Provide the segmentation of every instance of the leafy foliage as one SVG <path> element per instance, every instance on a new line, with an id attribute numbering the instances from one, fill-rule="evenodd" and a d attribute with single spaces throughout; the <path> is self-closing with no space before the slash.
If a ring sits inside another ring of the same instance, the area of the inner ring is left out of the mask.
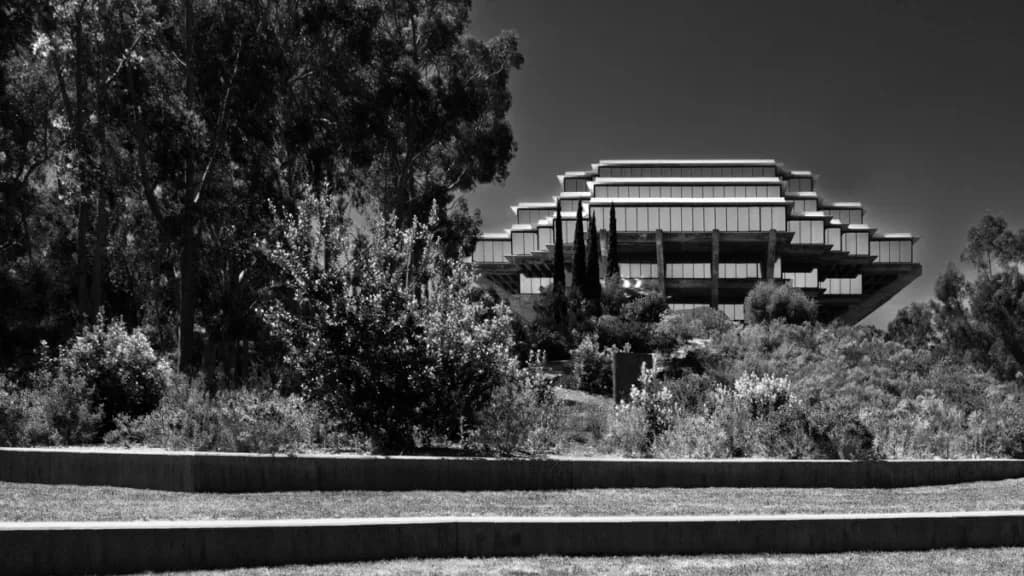
<path id="1" fill-rule="evenodd" d="M 186 377 L 178 377 L 172 384 L 156 410 L 140 418 L 120 418 L 116 429 L 105 436 L 108 443 L 138 444 L 175 450 L 281 453 L 294 453 L 312 444 L 317 425 L 318 411 L 295 396 L 282 396 L 273 391 L 239 390 L 222 391 L 215 397 L 210 395 L 199 382 L 190 382 Z"/>
<path id="2" fill-rule="evenodd" d="M 145 335 L 140 330 L 128 331 L 121 319 L 107 321 L 101 316 L 96 324 L 85 328 L 79 335 L 60 348 L 56 357 L 48 361 L 34 377 L 40 388 L 55 401 L 59 397 L 68 403 L 67 408 L 77 412 L 76 402 L 82 402 L 92 410 L 103 414 L 96 433 L 102 434 L 112 429 L 116 418 L 141 416 L 155 409 L 171 377 L 170 367 L 156 355 Z M 50 403 L 50 410 L 59 410 L 57 405 Z M 88 435 L 83 433 L 75 438 L 87 439 Z M 62 431 L 66 426 L 57 426 Z"/>
<path id="3" fill-rule="evenodd" d="M 280 267 L 286 280 L 288 299 L 279 299 L 264 312 L 273 329 L 289 344 L 287 360 L 301 377 L 304 394 L 324 405 L 328 414 L 372 441 L 378 450 L 393 451 L 412 449 L 418 439 L 460 440 L 473 426 L 494 389 L 518 377 L 511 362 L 512 316 L 506 305 L 489 306 L 472 296 L 474 276 L 469 262 L 446 258 L 436 238 L 417 222 L 403 230 L 394 218 L 376 218 L 364 235 L 346 232 L 326 201 L 310 200 L 300 204 L 295 214 L 280 214 L 279 242 L 267 246 L 267 255 Z"/>
<path id="4" fill-rule="evenodd" d="M 744 303 L 747 323 L 758 323 L 770 321 L 776 319 L 782 319 L 790 323 L 812 322 L 817 316 L 816 304 L 805 295 L 802 290 L 792 287 L 787 284 L 764 281 L 756 284 L 746 297 Z"/>
<path id="5" fill-rule="evenodd" d="M 548 452 L 557 447 L 561 441 L 559 425 L 564 416 L 554 396 L 551 384 L 540 375 L 541 355 L 534 355 L 526 368 L 513 366 L 508 369 L 515 374 L 513 378 L 494 389 L 490 400 L 479 414 L 479 427 L 470 434 L 468 445 L 477 447 L 480 451 L 507 456 Z"/>

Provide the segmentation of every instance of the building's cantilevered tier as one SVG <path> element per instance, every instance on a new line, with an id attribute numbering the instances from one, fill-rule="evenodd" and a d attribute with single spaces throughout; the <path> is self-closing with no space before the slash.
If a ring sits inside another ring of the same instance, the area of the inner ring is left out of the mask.
<path id="1" fill-rule="evenodd" d="M 909 234 L 881 234 L 864 222 L 864 208 L 857 202 L 826 202 L 817 195 L 815 174 L 789 170 L 773 160 L 604 160 L 593 165 L 590 171 L 568 172 L 558 176 L 562 191 L 549 202 L 524 202 L 512 207 L 518 223 L 502 233 L 480 235 L 473 258 L 484 284 L 495 287 L 521 311 L 529 313 L 530 302 L 552 278 L 554 210 L 561 210 L 567 276 L 570 280 L 577 206 L 582 202 L 584 219 L 593 218 L 601 236 L 602 278 L 607 252 L 607 230 L 611 211 L 615 209 L 621 278 L 633 286 L 646 285 L 663 292 L 672 308 L 716 307 L 737 321 L 743 318 L 743 298 L 759 279 L 771 278 L 798 286 L 819 303 L 819 318 L 853 323 L 863 319 L 922 273 L 913 249 L 917 238 Z"/>

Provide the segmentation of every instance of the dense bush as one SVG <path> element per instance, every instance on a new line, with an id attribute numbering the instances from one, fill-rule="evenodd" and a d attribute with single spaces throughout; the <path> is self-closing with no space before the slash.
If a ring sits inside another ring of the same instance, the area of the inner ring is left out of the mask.
<path id="1" fill-rule="evenodd" d="M 318 426 L 318 410 L 295 396 L 282 396 L 276 392 L 244 389 L 222 391 L 212 397 L 200 382 L 190 382 L 186 377 L 179 377 L 168 389 L 158 408 L 149 414 L 136 419 L 124 418 L 118 419 L 118 428 L 107 435 L 107 441 L 113 443 L 135 444 L 181 450 L 275 453 L 296 452 L 311 445 Z"/>
<path id="2" fill-rule="evenodd" d="M 651 455 L 656 440 L 671 428 L 681 410 L 670 391 L 664 386 L 657 388 L 654 384 L 654 372 L 646 369 L 641 377 L 639 385 L 631 388 L 629 400 L 618 404 L 611 415 L 612 422 L 609 428 L 609 440 L 611 447 L 628 455 Z"/>
<path id="3" fill-rule="evenodd" d="M 123 321 L 118 319 L 108 321 L 100 317 L 96 324 L 84 328 L 79 335 L 60 347 L 57 356 L 46 360 L 40 370 L 32 376 L 36 391 L 45 398 L 45 409 L 51 422 L 68 419 L 68 423 L 54 426 L 66 442 L 73 442 L 98 440 L 94 434 L 102 434 L 114 428 L 114 420 L 119 417 L 137 417 L 148 413 L 157 406 L 172 373 L 168 364 L 157 356 L 146 337 L 140 330 L 128 331 Z M 90 418 L 81 419 L 71 414 L 59 414 L 62 406 L 77 413 L 84 410 L 101 416 L 92 437 L 88 432 Z M 81 420 L 81 426 L 69 424 L 76 419 Z"/>
<path id="4" fill-rule="evenodd" d="M 280 216 L 279 243 L 267 247 L 268 256 L 280 267 L 287 282 L 288 298 L 281 298 L 263 315 L 291 349 L 286 359 L 304 379 L 304 395 L 322 404 L 329 415 L 351 430 L 369 438 L 380 451 L 405 451 L 430 440 L 459 441 L 474 427 L 493 390 L 517 378 L 510 370 L 513 339 L 511 311 L 504 305 L 489 306 L 473 296 L 474 277 L 471 263 L 445 257 L 437 239 L 420 223 L 403 230 L 392 217 L 373 220 L 366 234 L 356 235 L 346 229 L 326 202 L 310 201 L 300 206 L 296 215 Z"/>
<path id="5" fill-rule="evenodd" d="M 649 323 L 657 322 L 668 309 L 668 305 L 664 296 L 659 293 L 649 293 L 633 299 L 622 305 L 620 316 L 627 321 L 633 321 Z"/>
<path id="6" fill-rule="evenodd" d="M 817 308 L 816 303 L 809 299 L 802 290 L 792 287 L 786 283 L 778 283 L 771 281 L 763 281 L 757 283 L 747 295 L 744 302 L 746 321 L 751 324 L 780 319 L 790 323 L 800 323 L 814 321 L 817 315 Z"/>
<path id="7" fill-rule="evenodd" d="M 705 339 L 733 329 L 734 323 L 722 312 L 709 307 L 690 310 L 677 311 L 664 314 L 653 328 L 653 337 L 657 343 L 657 347 L 664 350 L 669 350 L 686 344 L 695 339 Z"/>
<path id="8" fill-rule="evenodd" d="M 509 370 L 516 375 L 495 389 L 487 405 L 480 413 L 478 426 L 469 436 L 467 444 L 485 453 L 493 453 L 505 456 L 550 452 L 561 443 L 560 422 L 564 417 L 554 396 L 551 385 L 539 373 L 541 355 L 535 355 L 527 368 L 510 366 Z"/>
<path id="9" fill-rule="evenodd" d="M 76 445 L 96 443 L 101 439 L 105 417 L 102 407 L 95 402 L 95 388 L 79 375 L 71 375 L 63 371 L 46 373 L 46 378 L 38 381 L 33 389 L 23 391 L 26 413 L 23 436 L 30 445 Z"/>
<path id="10" fill-rule="evenodd" d="M 0 446 L 20 446 L 25 442 L 24 433 L 24 423 L 26 418 L 23 397 L 19 390 L 0 373 Z"/>
<path id="11" fill-rule="evenodd" d="M 650 331 L 651 327 L 649 323 L 632 320 L 627 320 L 616 316 L 604 315 L 596 322 L 596 331 L 601 347 L 615 347 L 624 348 L 628 346 L 633 352 L 647 352 L 651 351 Z"/>
<path id="12" fill-rule="evenodd" d="M 576 389 L 609 396 L 612 392 L 613 381 L 612 366 L 613 355 L 617 348 L 602 349 L 596 337 L 592 335 L 586 335 L 571 353 L 573 376 Z"/>

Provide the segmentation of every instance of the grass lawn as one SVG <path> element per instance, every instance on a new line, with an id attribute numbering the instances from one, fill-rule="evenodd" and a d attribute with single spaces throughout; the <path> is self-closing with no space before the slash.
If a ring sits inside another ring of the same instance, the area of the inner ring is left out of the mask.
<path id="1" fill-rule="evenodd" d="M 1018 576 L 1024 572 L 1024 548 L 944 550 L 921 552 L 857 553 L 810 555 L 767 555 L 671 557 L 616 557 L 606 558 L 550 557 L 488 559 L 400 560 L 379 562 L 234 570 L 227 571 L 162 573 L 168 576 L 296 576 L 417 575 L 467 576 L 480 574 L 497 576 L 554 575 L 661 575 L 678 574 L 720 576 L 733 576 L 753 574 L 774 576 L 789 575 L 864 575 L 927 576 L 941 574 L 955 575 L 982 574 L 993 576 L 1011 575 Z"/>
<path id="2" fill-rule="evenodd" d="M 244 494 L 194 494 L 109 487 L 0 483 L 0 521 L 82 521 L 169 519 L 246 519 L 474 515 L 528 516 L 533 515 L 676 515 L 958 511 L 1024 509 L 1024 478 L 1004 481 L 895 489 L 799 489 L 777 488 L 626 489 L 560 491 L 450 492 L 291 492 Z"/>

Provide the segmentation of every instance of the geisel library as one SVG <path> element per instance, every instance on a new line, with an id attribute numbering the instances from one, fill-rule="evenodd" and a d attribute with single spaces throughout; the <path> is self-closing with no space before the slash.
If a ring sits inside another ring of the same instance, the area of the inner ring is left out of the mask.
<path id="1" fill-rule="evenodd" d="M 910 234 L 881 233 L 865 222 L 864 209 L 859 202 L 832 202 L 818 194 L 814 173 L 791 170 L 772 160 L 606 160 L 592 165 L 592 170 L 568 172 L 558 176 L 562 191 L 549 202 L 524 202 L 512 207 L 517 223 L 503 232 L 480 235 L 472 258 L 485 286 L 493 286 L 521 312 L 531 314 L 532 301 L 552 279 L 554 210 L 561 210 L 567 279 L 570 284 L 577 205 L 583 204 L 583 219 L 593 218 L 600 233 L 602 279 L 608 247 L 608 226 L 611 209 L 616 211 L 620 275 L 630 286 L 662 291 L 673 310 L 710 306 L 742 321 L 744 297 L 759 279 L 771 278 L 801 288 L 819 303 L 819 320 L 854 323 L 864 318 L 922 273 L 914 249 L 917 238 Z"/>

